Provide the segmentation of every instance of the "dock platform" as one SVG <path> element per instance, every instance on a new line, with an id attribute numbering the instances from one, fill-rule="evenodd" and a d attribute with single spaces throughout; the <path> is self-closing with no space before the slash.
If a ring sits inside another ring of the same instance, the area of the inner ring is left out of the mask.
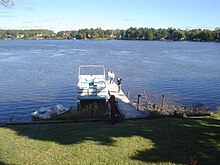
<path id="1" fill-rule="evenodd" d="M 143 118 L 147 118 L 149 116 L 149 112 L 144 111 L 140 111 L 136 109 L 135 108 L 129 100 L 128 98 L 122 90 L 119 93 L 118 91 L 118 87 L 116 83 L 114 81 L 111 85 L 109 82 L 106 82 L 108 86 L 108 88 L 110 95 L 114 95 L 116 100 L 118 103 L 119 110 L 122 115 L 127 119 Z"/>

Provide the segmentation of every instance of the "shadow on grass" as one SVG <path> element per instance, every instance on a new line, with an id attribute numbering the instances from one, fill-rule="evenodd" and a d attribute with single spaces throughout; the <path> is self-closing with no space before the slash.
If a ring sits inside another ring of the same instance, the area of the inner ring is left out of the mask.
<path id="1" fill-rule="evenodd" d="M 220 154 L 220 150 L 219 146 L 220 142 L 220 120 L 200 118 L 202 119 L 187 119 L 181 120 L 183 119 L 178 120 L 176 119 L 163 122 L 159 122 L 154 125 L 149 126 L 153 131 L 144 137 L 151 138 L 157 147 L 153 150 L 139 151 L 136 155 L 132 157 L 132 159 L 141 160 L 145 162 L 164 162 L 181 163 L 188 164 L 193 161 L 197 161 L 201 164 L 219 164 L 219 160 L 218 158 Z M 169 126 L 166 125 L 169 124 Z"/>
<path id="2" fill-rule="evenodd" d="M 76 144 L 81 143 L 86 140 L 94 141 L 101 145 L 106 145 L 113 146 L 117 145 L 115 142 L 115 138 L 122 137 L 127 137 L 138 136 L 150 140 L 155 144 L 154 149 L 137 151 L 135 155 L 130 157 L 130 159 L 139 160 L 146 163 L 169 162 L 177 164 L 189 164 L 190 158 L 198 160 L 199 164 L 218 164 L 219 160 L 220 150 L 219 146 L 220 142 L 220 120 L 212 118 L 198 118 L 196 119 L 166 119 L 144 120 L 135 120 L 113 125 L 104 122 L 86 123 L 74 123 L 52 124 L 30 125 L 18 125 L 6 126 L 6 127 L 16 131 L 19 136 L 25 136 L 31 139 L 46 141 L 52 141 L 63 145 Z"/>
<path id="3" fill-rule="evenodd" d="M 0 165 L 9 165 L 5 163 L 1 161 L 0 161 Z"/>

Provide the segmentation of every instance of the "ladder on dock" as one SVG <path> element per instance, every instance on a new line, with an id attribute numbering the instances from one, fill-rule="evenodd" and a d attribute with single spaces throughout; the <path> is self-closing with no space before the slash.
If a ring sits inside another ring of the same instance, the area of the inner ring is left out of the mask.
<path id="1" fill-rule="evenodd" d="M 105 83 L 108 85 L 108 88 L 110 95 L 114 95 L 116 100 L 118 103 L 119 110 L 122 115 L 127 119 L 144 118 L 148 117 L 149 116 L 149 112 L 136 110 L 135 108 L 130 101 L 123 91 L 118 92 L 118 86 L 114 82 L 111 84 L 108 82 Z"/>

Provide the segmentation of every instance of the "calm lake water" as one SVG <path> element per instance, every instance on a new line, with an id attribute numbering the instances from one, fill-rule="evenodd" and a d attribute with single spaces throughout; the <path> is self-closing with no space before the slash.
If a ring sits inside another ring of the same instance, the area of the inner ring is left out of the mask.
<path id="1" fill-rule="evenodd" d="M 106 69 L 110 68 L 114 70 L 117 76 L 124 77 L 122 88 L 126 93 L 130 88 L 133 99 L 137 98 L 137 94 L 146 90 L 148 95 L 152 102 L 157 102 L 161 100 L 161 95 L 165 93 L 168 104 L 180 104 L 190 106 L 201 103 L 215 110 L 220 104 L 220 43 L 180 42 L 139 41 L 80 41 L 76 40 L 62 41 L 57 40 L 51 41 L 42 40 L 30 41 L 18 40 L 16 41 L 0 41 L 0 122 L 5 122 L 13 115 L 27 115 L 43 106 L 49 106 L 57 104 L 68 106 L 74 105 L 76 101 L 76 90 L 78 66 L 85 64 L 101 64 L 105 65 Z"/>

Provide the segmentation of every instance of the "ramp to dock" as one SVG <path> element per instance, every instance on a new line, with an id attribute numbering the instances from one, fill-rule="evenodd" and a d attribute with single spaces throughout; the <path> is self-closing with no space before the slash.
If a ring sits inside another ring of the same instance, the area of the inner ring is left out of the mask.
<path id="1" fill-rule="evenodd" d="M 114 95 L 116 100 L 118 103 L 119 110 L 122 115 L 127 119 L 144 118 L 148 117 L 149 116 L 149 112 L 136 110 L 135 108 L 129 100 L 123 91 L 118 92 L 118 88 L 117 84 L 113 82 L 111 85 L 109 82 L 106 82 L 108 86 L 108 88 L 110 95 Z"/>

